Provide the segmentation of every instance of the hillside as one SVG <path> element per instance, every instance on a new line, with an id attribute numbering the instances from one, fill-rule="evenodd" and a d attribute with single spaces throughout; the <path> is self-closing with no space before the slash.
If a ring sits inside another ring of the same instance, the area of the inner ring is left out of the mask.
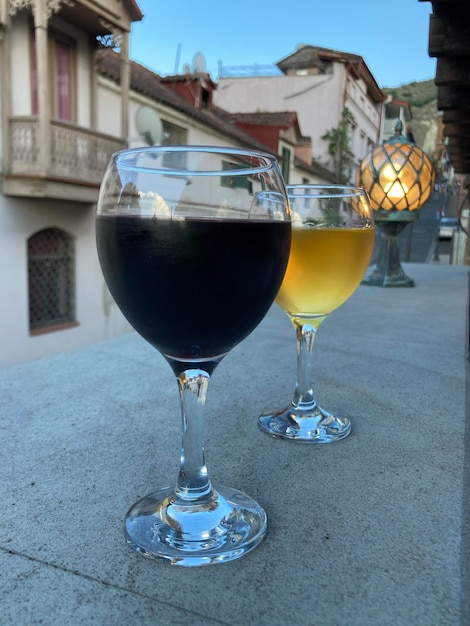
<path id="1" fill-rule="evenodd" d="M 416 144 L 424 150 L 427 154 L 432 155 L 434 151 L 436 141 L 437 125 L 437 88 L 433 79 L 425 81 L 414 82 L 393 88 L 381 87 L 386 94 L 391 94 L 393 98 L 407 102 L 411 107 L 412 119 L 410 123 L 415 138 Z"/>

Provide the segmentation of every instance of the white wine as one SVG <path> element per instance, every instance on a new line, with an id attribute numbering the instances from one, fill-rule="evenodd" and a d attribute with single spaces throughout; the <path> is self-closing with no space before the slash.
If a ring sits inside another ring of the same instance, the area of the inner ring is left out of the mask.
<path id="1" fill-rule="evenodd" d="M 276 301 L 294 322 L 297 317 L 301 323 L 309 322 L 316 326 L 331 312 L 348 299 L 358 286 L 366 271 L 372 254 L 374 243 L 374 230 L 370 228 L 321 228 L 297 227 L 293 223 L 291 249 L 287 269 Z"/>

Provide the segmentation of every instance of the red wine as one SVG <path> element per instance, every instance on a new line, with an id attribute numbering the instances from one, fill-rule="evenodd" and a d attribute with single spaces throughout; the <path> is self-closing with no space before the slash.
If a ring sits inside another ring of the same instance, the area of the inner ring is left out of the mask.
<path id="1" fill-rule="evenodd" d="M 98 252 L 103 273 L 109 288 L 120 309 L 137 332 L 169 359 L 191 363 L 191 367 L 198 367 L 206 361 L 217 361 L 255 328 L 269 309 L 281 285 L 288 259 L 290 244 L 290 222 L 239 220 L 188 219 L 180 220 L 120 216 L 98 215 L 96 224 Z"/>

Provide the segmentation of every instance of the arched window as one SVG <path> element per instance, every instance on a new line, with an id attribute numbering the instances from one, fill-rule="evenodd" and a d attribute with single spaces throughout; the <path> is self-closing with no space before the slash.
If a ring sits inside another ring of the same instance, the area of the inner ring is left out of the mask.
<path id="1" fill-rule="evenodd" d="M 29 298 L 29 325 L 31 333 L 57 329 L 75 323 L 75 259 L 73 238 L 65 232 L 57 228 L 50 228 L 39 231 L 28 239 L 28 276 Z"/>

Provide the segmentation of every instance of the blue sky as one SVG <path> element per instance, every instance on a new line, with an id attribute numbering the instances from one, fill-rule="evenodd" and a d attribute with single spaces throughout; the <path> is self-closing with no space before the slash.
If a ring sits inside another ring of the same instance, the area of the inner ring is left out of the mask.
<path id="1" fill-rule="evenodd" d="M 361 55 L 381 87 L 394 87 L 408 82 L 432 79 L 435 75 L 436 61 L 428 56 L 429 19 L 433 3 L 414 0 L 309 0 L 181 0 L 136 0 L 144 14 L 143 20 L 133 24 L 130 53 L 132 59 L 162 75 L 182 73 L 184 64 L 192 65 L 196 52 L 204 55 L 207 70 L 216 81 L 220 61 L 224 66 L 271 65 L 294 52 L 299 43 L 321 46 Z"/>

